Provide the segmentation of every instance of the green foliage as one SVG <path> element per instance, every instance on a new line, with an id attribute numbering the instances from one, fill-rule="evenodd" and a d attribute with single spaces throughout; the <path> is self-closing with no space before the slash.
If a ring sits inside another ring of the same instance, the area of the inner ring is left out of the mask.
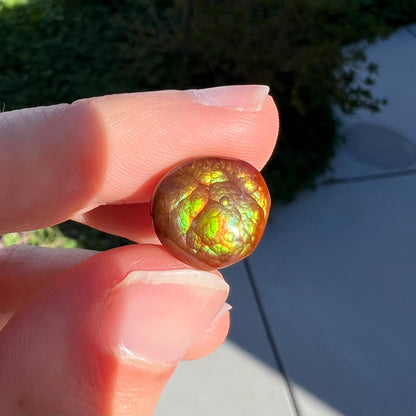
<path id="1" fill-rule="evenodd" d="M 53 228 L 58 230 L 58 232 L 65 237 L 65 239 L 72 241 L 76 241 L 77 247 L 86 249 L 103 251 L 123 245 L 132 244 L 129 240 L 102 232 L 84 225 L 72 221 L 68 221 Z"/>
<path id="2" fill-rule="evenodd" d="M 313 187 L 315 177 L 327 168 L 337 143 L 336 129 L 337 125 L 332 109 L 335 104 L 346 112 L 352 112 L 359 108 L 365 108 L 375 112 L 385 101 L 381 98 L 374 98 L 371 94 L 371 87 L 375 81 L 377 66 L 367 61 L 364 52 L 366 44 L 390 33 L 394 28 L 369 10 L 362 12 L 370 3 L 357 0 L 281 0 L 209 2 L 202 0 L 191 2 L 182 2 L 183 9 L 193 4 L 193 15 L 191 31 L 189 36 L 187 81 L 184 86 L 192 86 L 203 81 L 205 85 L 218 85 L 232 83 L 264 83 L 271 86 L 271 93 L 276 99 L 280 114 L 281 129 L 278 147 L 265 171 L 274 198 L 285 202 L 291 200 L 298 191 L 306 187 Z"/>
<path id="3" fill-rule="evenodd" d="M 0 16 L 0 31 L 3 35 L 0 57 L 0 99 L 5 101 L 7 109 L 72 101 L 81 97 L 128 91 L 140 85 L 143 74 L 137 70 L 137 64 L 143 59 L 142 50 L 136 46 L 142 44 L 140 29 L 140 21 L 136 23 L 130 14 L 127 2 L 120 2 L 120 9 L 112 13 L 111 2 L 86 2 L 82 6 L 44 0 L 31 2 L 26 5 L 4 8 Z M 136 71 L 133 71 L 132 61 L 136 62 Z"/>
<path id="4" fill-rule="evenodd" d="M 68 221 L 60 225 L 32 231 L 10 233 L 0 236 L 0 248 L 20 244 L 26 244 L 54 248 L 58 247 L 69 248 L 81 248 L 95 250 L 106 250 L 123 245 L 130 244 L 128 240 L 101 232 L 97 230 L 71 221 Z"/>
<path id="5" fill-rule="evenodd" d="M 57 227 L 47 227 L 49 228 L 27 232 L 11 233 L 0 236 L 0 247 L 5 246 L 9 246 L 17 244 L 26 244 L 38 246 L 72 248 L 79 247 L 79 243 L 74 239 L 66 237 Z"/>
<path id="6" fill-rule="evenodd" d="M 0 106 L 8 110 L 30 106 L 69 102 L 82 97 L 132 91 L 172 88 L 195 88 L 238 83 L 258 83 L 270 85 L 280 112 L 281 132 L 277 149 L 265 171 L 274 197 L 281 201 L 290 201 L 300 189 L 313 186 L 315 176 L 327 169 L 337 143 L 336 122 L 332 109 L 335 104 L 348 113 L 360 108 L 376 111 L 384 101 L 371 95 L 371 88 L 376 79 L 377 67 L 365 58 L 365 47 L 379 37 L 389 35 L 397 26 L 416 21 L 416 2 L 409 0 L 388 1 L 384 0 L 245 0 L 210 1 L 204 0 L 113 0 L 104 2 L 97 0 L 31 0 L 26 1 L 0 0 L 0 31 L 2 38 L 0 53 Z"/>

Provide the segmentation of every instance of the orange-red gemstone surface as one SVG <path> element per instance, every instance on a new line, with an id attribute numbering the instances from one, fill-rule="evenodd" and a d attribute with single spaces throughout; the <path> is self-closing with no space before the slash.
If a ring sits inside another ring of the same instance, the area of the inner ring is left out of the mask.
<path id="1" fill-rule="evenodd" d="M 251 164 L 240 160 L 211 157 L 207 157 L 184 162 L 167 173 L 155 189 L 152 200 L 152 218 L 155 231 L 162 244 L 178 259 L 196 268 L 208 270 L 225 267 L 237 262 L 251 253 L 257 245 L 265 228 L 270 208 L 270 195 L 263 177 Z"/>

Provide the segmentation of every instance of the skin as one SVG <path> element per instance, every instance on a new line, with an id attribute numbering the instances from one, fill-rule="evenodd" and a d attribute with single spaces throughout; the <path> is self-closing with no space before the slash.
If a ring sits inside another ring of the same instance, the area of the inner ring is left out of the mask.
<path id="1" fill-rule="evenodd" d="M 50 226 L 71 218 L 101 230 L 128 238 L 141 244 L 100 253 L 77 249 L 70 250 L 20 246 L 0 250 L 0 414 L 14 415 L 23 414 L 104 414 L 151 415 L 162 390 L 180 359 L 173 362 L 126 360 L 116 352 L 109 353 L 102 345 L 93 311 L 100 310 L 110 292 L 133 270 L 165 271 L 191 268 L 171 257 L 160 245 L 151 227 L 149 204 L 153 189 L 166 171 L 180 161 L 190 158 L 213 155 L 246 160 L 260 170 L 269 158 L 276 141 L 278 126 L 277 111 L 272 99 L 268 97 L 259 111 L 241 111 L 199 104 L 180 91 L 159 92 L 118 95 L 81 100 L 72 104 L 2 113 L 0 119 L 0 234 Z M 218 319 L 203 325 L 182 359 L 197 359 L 210 353 L 220 345 L 228 332 L 229 316 L 228 311 Z M 118 322 L 112 322 L 110 331 L 117 331 Z M 183 332 L 180 322 L 172 331 Z"/>

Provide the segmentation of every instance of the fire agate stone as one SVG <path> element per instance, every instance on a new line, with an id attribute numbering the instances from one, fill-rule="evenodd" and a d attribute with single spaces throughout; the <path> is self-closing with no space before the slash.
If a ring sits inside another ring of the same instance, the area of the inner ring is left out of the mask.
<path id="1" fill-rule="evenodd" d="M 240 160 L 210 157 L 187 161 L 175 167 L 164 176 L 154 191 L 151 208 L 154 229 L 160 241 L 171 254 L 180 260 L 196 268 L 205 270 L 222 268 L 237 262 L 250 254 L 258 244 L 266 225 L 270 207 L 270 195 L 263 177 L 251 164 Z"/>

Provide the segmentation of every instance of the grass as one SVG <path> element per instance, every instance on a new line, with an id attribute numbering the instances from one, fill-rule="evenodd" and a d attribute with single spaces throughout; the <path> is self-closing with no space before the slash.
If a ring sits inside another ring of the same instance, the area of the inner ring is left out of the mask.
<path id="1" fill-rule="evenodd" d="M 26 232 L 18 232 L 6 234 L 0 237 L 0 248 L 20 244 L 26 244 L 38 246 L 72 248 L 79 247 L 77 240 L 64 235 L 58 227 L 47 227 L 49 228 Z"/>
<path id="2" fill-rule="evenodd" d="M 0 248 L 20 244 L 24 244 L 47 247 L 81 248 L 101 251 L 132 243 L 130 241 L 120 237 L 108 234 L 72 221 L 68 221 L 59 225 L 37 230 L 25 232 L 17 232 L 6 234 L 0 236 Z"/>
<path id="3" fill-rule="evenodd" d="M 0 11 L 2 7 L 2 6 L 9 7 L 14 7 L 14 6 L 27 4 L 28 0 L 0 0 Z"/>

